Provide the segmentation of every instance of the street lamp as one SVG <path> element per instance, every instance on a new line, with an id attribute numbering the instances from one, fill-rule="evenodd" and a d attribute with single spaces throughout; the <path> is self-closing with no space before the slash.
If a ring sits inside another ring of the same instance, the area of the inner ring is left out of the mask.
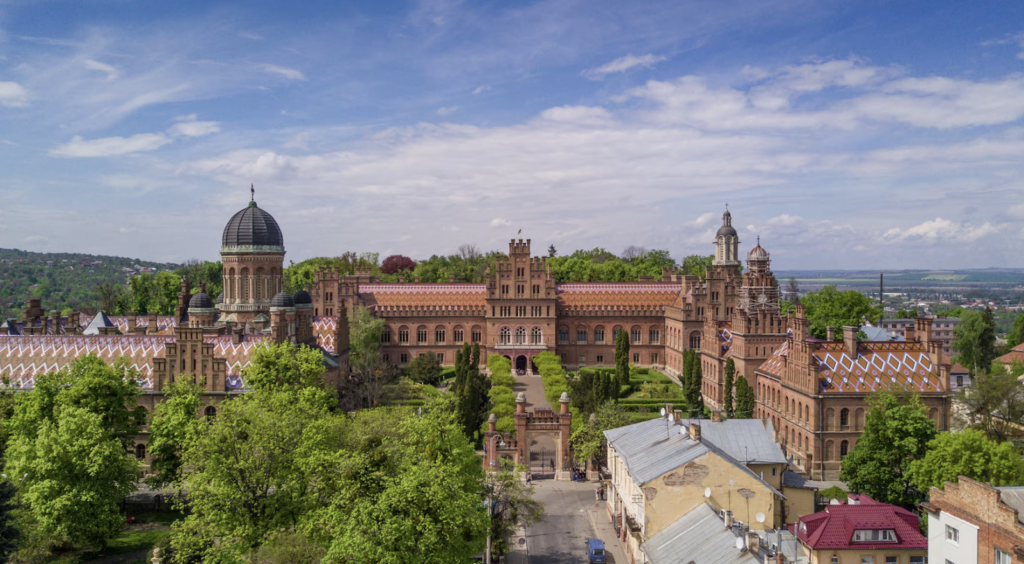
<path id="1" fill-rule="evenodd" d="M 496 447 L 499 446 L 503 448 L 506 444 L 499 434 L 495 434 L 490 439 L 490 451 L 491 459 L 490 463 L 491 469 L 491 474 L 488 478 L 493 482 L 493 473 L 495 470 L 497 459 Z M 489 487 L 487 499 L 487 507 L 489 519 L 489 526 L 486 544 L 486 563 L 490 564 L 491 560 L 491 534 L 493 526 L 493 510 L 491 498 L 491 491 Z M 500 445 L 496 443 L 498 439 L 501 439 Z"/>

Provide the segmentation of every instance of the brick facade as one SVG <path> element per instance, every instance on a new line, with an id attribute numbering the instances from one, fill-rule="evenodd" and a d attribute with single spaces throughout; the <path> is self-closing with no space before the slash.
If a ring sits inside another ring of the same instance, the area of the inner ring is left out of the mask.
<path id="1" fill-rule="evenodd" d="M 928 512 L 930 524 L 934 518 L 941 522 L 942 513 L 946 513 L 977 527 L 977 558 L 974 562 L 981 564 L 995 564 L 996 548 L 1010 555 L 1014 564 L 1024 562 L 1024 527 L 1017 509 L 1007 504 L 1002 498 L 1000 490 L 960 475 L 957 484 L 945 482 L 944 489 L 931 488 L 928 503 L 922 504 L 922 508 Z M 945 542 L 945 530 L 930 531 L 932 554 L 942 554 L 941 547 Z M 969 564 L 958 561 L 954 564 Z"/>

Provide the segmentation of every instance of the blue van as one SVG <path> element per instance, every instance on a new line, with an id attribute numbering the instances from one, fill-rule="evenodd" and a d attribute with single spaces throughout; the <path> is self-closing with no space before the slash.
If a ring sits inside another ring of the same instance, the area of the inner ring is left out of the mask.
<path id="1" fill-rule="evenodd" d="M 586 547 L 589 564 L 607 564 L 605 546 L 602 540 L 596 539 L 586 539 Z"/>

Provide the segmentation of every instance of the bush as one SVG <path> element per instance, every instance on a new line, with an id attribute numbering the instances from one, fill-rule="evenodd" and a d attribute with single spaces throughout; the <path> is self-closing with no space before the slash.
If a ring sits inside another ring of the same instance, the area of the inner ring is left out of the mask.
<path id="1" fill-rule="evenodd" d="M 497 402 L 502 395 L 512 395 L 512 391 L 509 387 L 497 385 L 493 385 L 488 394 L 492 401 L 493 402 Z"/>
<path id="2" fill-rule="evenodd" d="M 251 560 L 252 564 L 319 564 L 327 553 L 322 546 L 311 542 L 303 535 L 294 532 L 279 534 L 270 539 L 253 553 Z"/>
<path id="3" fill-rule="evenodd" d="M 496 404 L 491 408 L 491 413 L 495 414 L 499 419 L 503 417 L 512 417 L 515 412 L 515 406 L 505 403 L 499 403 L 501 404 Z M 486 429 L 486 425 L 484 428 Z"/>
<path id="4" fill-rule="evenodd" d="M 511 433 L 515 431 L 515 422 L 513 417 L 510 415 L 508 416 L 499 417 L 496 426 L 497 431 L 504 433 Z"/>
<path id="5" fill-rule="evenodd" d="M 432 351 L 428 351 L 413 359 L 409 366 L 409 373 L 410 379 L 417 383 L 433 385 L 437 385 L 441 381 L 442 368 L 436 354 Z"/>

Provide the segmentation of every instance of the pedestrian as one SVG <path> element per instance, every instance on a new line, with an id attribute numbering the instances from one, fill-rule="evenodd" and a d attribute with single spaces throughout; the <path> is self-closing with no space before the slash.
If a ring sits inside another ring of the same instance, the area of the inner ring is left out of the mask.
<path id="1" fill-rule="evenodd" d="M 603 483 L 599 488 L 600 500 L 604 500 L 605 499 L 604 495 L 604 493 L 605 495 Z"/>
<path id="2" fill-rule="evenodd" d="M 595 488 L 595 499 L 596 501 L 600 501 L 601 498 L 600 493 L 600 488 L 598 487 L 599 488 Z"/>
<path id="3" fill-rule="evenodd" d="M 553 460 L 551 460 L 550 463 L 550 467 L 552 472 L 556 471 L 555 470 L 555 464 Z"/>
<path id="4" fill-rule="evenodd" d="M 527 472 L 526 479 L 527 485 L 531 485 L 532 483 L 532 473 Z"/>

